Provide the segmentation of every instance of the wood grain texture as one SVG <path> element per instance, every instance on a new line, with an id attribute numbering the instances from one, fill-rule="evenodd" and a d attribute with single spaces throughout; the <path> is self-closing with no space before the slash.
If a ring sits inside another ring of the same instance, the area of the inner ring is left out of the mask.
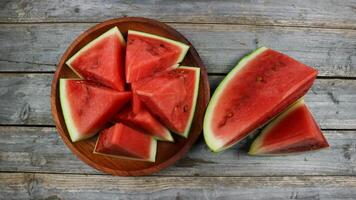
<path id="1" fill-rule="evenodd" d="M 50 84 L 53 74 L 26 74 L 4 73 L 0 75 L 0 105 L 0 124 L 11 125 L 53 125 L 50 110 L 49 98 L 50 92 Z M 356 81 L 352 80 L 334 79 L 318 79 L 305 98 L 307 103 L 321 127 L 325 129 L 356 129 Z M 213 91 L 224 76 L 209 76 L 210 85 Z"/>
<path id="2" fill-rule="evenodd" d="M 254 157 L 246 155 L 251 138 L 236 146 L 219 154 L 211 153 L 202 138 L 193 147 L 189 152 L 187 156 L 171 167 L 164 170 L 154 175 L 159 176 L 275 176 L 296 175 L 344 175 L 356 176 L 356 131 L 324 131 L 325 135 L 329 142 L 331 147 L 327 149 L 316 152 L 290 156 L 268 157 Z M 64 144 L 56 132 L 55 128 L 45 127 L 8 127 L 0 127 L 0 171 L 11 172 L 71 173 L 103 174 L 90 167 L 75 157 Z"/>
<path id="3" fill-rule="evenodd" d="M 262 199 L 266 200 L 287 199 L 328 199 L 332 200 L 343 199 L 353 199 L 356 195 L 356 177 L 277 177 L 166 177 L 117 177 L 97 175 L 98 176 L 72 175 L 44 174 L 3 173 L 0 176 L 0 193 L 7 199 L 101 199 L 180 199 L 237 199 L 245 200 L 243 199 L 253 200 Z M 100 188 L 97 187 L 100 182 Z"/>
<path id="4" fill-rule="evenodd" d="M 308 28 L 284 27 L 233 25 L 207 24 L 170 24 L 188 38 L 196 48 L 208 70 L 209 73 L 227 73 L 234 67 L 239 59 L 259 46 L 266 46 L 283 52 L 309 65 L 318 68 L 320 76 L 356 77 L 356 30 Z M 15 72 L 18 71 L 37 72 L 46 71 L 54 71 L 60 57 L 69 44 L 82 32 L 95 24 L 68 23 L 70 24 L 23 24 L 19 25 L 7 24 L 0 25 L 0 67 L 0 71 L 4 72 L 9 71 Z"/>
<path id="5" fill-rule="evenodd" d="M 278 1 L 274 0 L 264 1 L 260 0 L 252 1 L 236 1 L 230 0 L 221 2 L 217 0 L 212 1 L 206 0 L 177 2 L 172 0 L 164 1 L 157 1 L 153 0 L 145 1 L 109 0 L 103 2 L 99 0 L 89 1 L 82 0 L 76 1 L 65 0 L 61 1 L 51 0 L 36 0 L 32 1 L 12 0 L 2 0 L 0 3 L 0 22 L 74 22 L 100 22 L 110 18 L 129 16 L 139 16 L 156 19 L 166 22 L 210 23 L 226 23 L 264 25 L 301 26 L 333 27 L 342 28 L 356 28 L 355 0 L 346 0 L 341 2 L 328 0 L 306 1 Z"/>

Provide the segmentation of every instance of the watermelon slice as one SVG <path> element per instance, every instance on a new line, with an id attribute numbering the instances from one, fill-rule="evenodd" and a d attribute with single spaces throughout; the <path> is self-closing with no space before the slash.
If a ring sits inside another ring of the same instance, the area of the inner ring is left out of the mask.
<path id="1" fill-rule="evenodd" d="M 318 126 L 303 100 L 297 102 L 276 118 L 262 130 L 261 134 L 254 141 L 250 149 L 249 154 L 254 155 L 276 155 L 294 153 L 316 150 L 330 146 Z"/>
<path id="2" fill-rule="evenodd" d="M 125 45 L 125 41 L 118 28 L 114 27 L 108 31 L 92 41 L 80 50 L 65 63 L 81 78 L 94 81 L 116 90 L 120 91 L 124 91 L 125 87 L 124 74 L 124 61 Z"/>
<path id="3" fill-rule="evenodd" d="M 191 67 L 179 67 L 177 69 L 160 74 L 148 80 L 147 79 L 137 83 L 136 93 L 137 93 L 140 99 L 149 111 L 155 116 L 170 130 L 184 137 L 187 137 L 189 132 L 192 121 L 195 111 L 197 97 L 199 88 L 200 70 L 199 68 Z"/>
<path id="4" fill-rule="evenodd" d="M 140 80 L 140 79 L 154 75 L 155 73 L 177 68 L 179 63 L 183 60 L 189 48 L 189 46 L 183 43 L 179 42 L 155 35 L 131 30 L 129 30 L 128 33 L 126 55 L 126 61 L 125 65 L 126 73 L 126 82 L 131 83 Z"/>
<path id="5" fill-rule="evenodd" d="M 125 125 L 121 123 L 118 123 L 110 128 L 103 130 L 100 134 L 94 149 L 94 153 L 104 155 L 121 158 L 146 161 L 155 162 L 156 153 L 157 147 L 157 141 L 150 136 L 142 133 Z"/>
<path id="6" fill-rule="evenodd" d="M 129 107 L 127 107 L 121 111 L 115 116 L 115 120 L 119 121 L 129 126 L 142 132 L 147 133 L 154 137 L 158 140 L 167 141 L 173 141 L 173 139 L 168 129 L 166 128 L 158 121 L 144 108 L 143 108 L 137 113 L 133 113 L 132 109 Z"/>
<path id="7" fill-rule="evenodd" d="M 316 70 L 301 63 L 279 52 L 263 47 L 261 47 L 241 60 L 238 64 L 226 77 L 220 84 L 213 95 L 206 111 L 203 128 L 205 140 L 210 149 L 215 152 L 221 151 L 230 147 L 244 138 L 250 133 L 270 120 L 279 113 L 306 93 L 313 83 L 317 74 Z"/>
<path id="8" fill-rule="evenodd" d="M 73 142 L 79 141 L 90 137 L 94 135 L 124 106 L 131 98 L 131 92 L 120 92 L 82 80 L 66 79 L 60 79 L 59 83 L 60 91 L 60 100 L 64 118 L 70 137 Z"/>

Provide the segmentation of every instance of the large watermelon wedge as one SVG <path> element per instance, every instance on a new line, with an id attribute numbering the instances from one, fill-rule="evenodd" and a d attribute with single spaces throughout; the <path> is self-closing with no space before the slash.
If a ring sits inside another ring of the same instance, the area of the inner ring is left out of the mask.
<path id="1" fill-rule="evenodd" d="M 96 134 L 131 98 L 131 92 L 120 92 L 82 80 L 66 79 L 60 79 L 59 83 L 60 91 L 60 100 L 64 118 L 71 140 L 74 142 L 88 138 Z"/>
<path id="2" fill-rule="evenodd" d="M 243 139 L 250 133 L 270 120 L 279 113 L 306 93 L 311 86 L 317 75 L 317 71 L 279 52 L 264 47 L 263 46 L 242 59 L 238 64 L 226 77 L 220 84 L 213 95 L 206 111 L 203 128 L 205 140 L 210 149 L 215 152 L 221 151 L 229 147 Z"/>
<path id="3" fill-rule="evenodd" d="M 126 60 L 125 66 L 126 72 L 126 82 L 131 83 L 140 80 L 140 79 L 154 75 L 156 73 L 176 68 L 181 61 L 183 60 L 189 48 L 189 46 L 183 43 L 179 42 L 155 35 L 141 32 L 137 31 L 129 30 L 127 39 Z"/>
<path id="4" fill-rule="evenodd" d="M 94 153 L 104 155 L 121 158 L 146 161 L 155 162 L 156 153 L 157 147 L 157 141 L 150 136 L 142 133 L 123 124 L 118 123 L 110 128 L 103 130 L 100 134 L 94 149 Z"/>
<path id="5" fill-rule="evenodd" d="M 136 92 L 141 100 L 149 111 L 155 116 L 170 130 L 186 138 L 188 135 L 195 111 L 197 97 L 199 89 L 200 69 L 193 67 L 179 67 L 177 69 L 160 74 L 148 80 L 144 80 L 137 84 Z"/>
<path id="6" fill-rule="evenodd" d="M 166 141 L 173 141 L 173 139 L 168 129 L 166 128 L 149 113 L 146 109 L 147 108 L 141 108 L 139 112 L 135 113 L 133 111 L 130 107 L 127 107 L 121 111 L 115 116 L 115 120 L 116 120 L 142 132 L 149 134 L 159 140 Z"/>
<path id="7" fill-rule="evenodd" d="M 116 90 L 120 91 L 124 91 L 125 87 L 124 74 L 124 63 L 125 45 L 125 41 L 118 28 L 114 27 L 89 43 L 80 50 L 65 63 L 79 76 L 79 77 L 97 82 Z"/>
<path id="8" fill-rule="evenodd" d="M 249 154 L 254 155 L 277 155 L 310 151 L 328 147 L 328 143 L 307 107 L 303 100 L 299 100 L 271 122 L 263 129 L 261 133 L 254 141 L 250 149 Z"/>

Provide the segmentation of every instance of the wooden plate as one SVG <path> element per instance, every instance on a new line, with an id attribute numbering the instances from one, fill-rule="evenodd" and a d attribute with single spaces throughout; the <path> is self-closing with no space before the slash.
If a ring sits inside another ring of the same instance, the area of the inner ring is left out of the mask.
<path id="1" fill-rule="evenodd" d="M 133 18 L 129 17 L 110 20 L 99 24 L 82 33 L 68 48 L 62 57 L 54 76 L 51 89 L 51 104 L 52 114 L 59 134 L 65 143 L 75 155 L 89 165 L 101 171 L 115 175 L 126 176 L 130 176 L 147 175 L 158 171 L 171 165 L 184 156 L 196 141 L 202 130 L 203 117 L 210 97 L 210 92 L 207 74 L 207 71 L 193 45 L 183 36 L 173 28 L 163 23 L 154 20 L 142 18 Z M 65 62 L 80 49 L 95 38 L 114 26 L 117 26 L 123 34 L 125 38 L 129 29 L 155 34 L 188 44 L 190 48 L 182 64 L 189 66 L 193 66 L 201 68 L 199 94 L 195 114 L 189 136 L 187 139 L 174 135 L 175 143 L 163 142 L 158 142 L 158 147 L 156 161 L 155 163 L 122 159 L 98 155 L 92 153 L 97 137 L 74 143 L 70 141 L 69 135 L 64 121 L 59 99 L 58 82 L 59 78 L 68 77 L 75 77 L 74 73 L 65 65 Z"/>

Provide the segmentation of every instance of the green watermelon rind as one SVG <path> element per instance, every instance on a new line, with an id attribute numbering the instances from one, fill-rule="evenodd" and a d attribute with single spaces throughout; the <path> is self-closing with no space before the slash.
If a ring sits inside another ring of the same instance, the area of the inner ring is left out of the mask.
<path id="1" fill-rule="evenodd" d="M 114 34 L 116 34 L 117 35 L 120 42 L 123 46 L 126 46 L 126 44 L 125 40 L 122 35 L 119 29 L 115 26 L 109 30 L 93 40 L 87 44 L 76 53 L 69 59 L 66 61 L 66 65 L 70 67 L 73 72 L 75 72 L 76 75 L 82 79 L 84 79 L 80 74 L 80 73 L 75 70 L 72 66 L 71 63 L 78 57 L 84 53 L 93 46 L 98 43 L 103 39 Z"/>
<path id="2" fill-rule="evenodd" d="M 170 132 L 166 127 L 163 128 L 165 128 L 164 132 L 165 130 L 165 135 L 166 136 L 162 137 L 153 136 L 156 140 L 170 142 L 174 142 L 174 140 L 171 133 Z"/>
<path id="3" fill-rule="evenodd" d="M 157 140 L 152 137 L 151 138 L 151 142 L 150 157 L 147 159 L 134 158 L 125 156 L 114 155 L 112 154 L 101 153 L 96 151 L 97 146 L 100 136 L 100 134 L 97 140 L 94 148 L 93 153 L 99 155 L 107 156 L 115 158 L 124 159 L 140 161 L 155 162 L 156 158 L 157 150 Z"/>
<path id="4" fill-rule="evenodd" d="M 176 63 L 180 63 L 184 58 L 188 51 L 189 47 L 189 46 L 181 42 L 180 42 L 163 37 L 156 35 L 143 32 L 133 30 L 129 30 L 128 33 L 129 34 L 131 34 L 145 37 L 150 38 L 152 38 L 166 42 L 178 47 L 181 48 L 182 51 L 176 62 Z M 175 68 L 179 66 L 177 65 L 173 65 L 176 66 Z M 174 69 L 173 67 L 172 69 Z"/>
<path id="5" fill-rule="evenodd" d="M 62 77 L 59 81 L 59 93 L 62 110 L 63 115 L 67 129 L 72 142 L 75 142 L 86 139 L 94 135 L 95 135 L 95 131 L 93 134 L 88 134 L 84 136 L 86 137 L 81 137 L 81 135 L 77 129 L 75 125 L 75 123 L 72 117 L 69 103 L 66 90 L 67 81 L 72 80 L 80 80 L 78 79 L 62 79 Z"/>
<path id="6" fill-rule="evenodd" d="M 190 130 L 191 126 L 194 116 L 196 108 L 197 99 L 199 91 L 200 75 L 200 68 L 195 67 L 181 66 L 177 69 L 183 69 L 194 70 L 195 72 L 195 78 L 194 93 L 193 98 L 192 109 L 188 118 L 188 122 L 186 127 L 183 133 L 179 134 L 182 136 L 186 138 L 188 137 Z"/>
<path id="7" fill-rule="evenodd" d="M 225 86 L 227 86 L 230 81 L 234 78 L 243 67 L 257 56 L 264 52 L 265 51 L 269 49 L 265 47 L 261 47 L 242 58 L 240 61 L 232 70 L 221 82 L 216 89 L 213 95 L 212 96 L 208 106 L 205 114 L 203 126 L 204 138 L 206 143 L 212 152 L 220 152 L 232 146 L 243 139 L 242 137 L 242 139 L 224 147 L 224 143 L 222 141 L 215 137 L 213 132 L 211 128 L 209 127 L 213 124 L 211 122 L 214 114 L 213 111 L 218 102 L 218 100 L 224 90 Z"/>

